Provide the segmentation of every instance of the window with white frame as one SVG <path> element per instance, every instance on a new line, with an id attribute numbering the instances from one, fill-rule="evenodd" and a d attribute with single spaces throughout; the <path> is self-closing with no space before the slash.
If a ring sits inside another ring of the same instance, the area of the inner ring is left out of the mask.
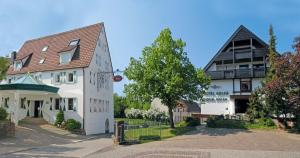
<path id="1" fill-rule="evenodd" d="M 56 75 L 55 73 L 55 78 L 54 79 L 55 83 L 60 83 L 61 77 L 61 76 L 58 72 Z"/>
<path id="2" fill-rule="evenodd" d="M 74 98 L 68 98 L 68 110 L 74 110 Z"/>
<path id="3" fill-rule="evenodd" d="M 59 110 L 60 108 L 60 100 L 61 99 L 57 98 L 55 100 L 55 110 Z"/>
<path id="4" fill-rule="evenodd" d="M 75 40 L 71 40 L 69 44 L 69 46 L 74 46 L 79 44 L 79 39 L 73 39 Z"/>
<path id="5" fill-rule="evenodd" d="M 42 52 L 46 52 L 48 50 L 48 46 L 44 46 L 42 49 Z"/>
<path id="6" fill-rule="evenodd" d="M 71 60 L 72 54 L 70 53 L 60 53 L 60 64 L 66 64 L 70 62 Z"/>
<path id="7" fill-rule="evenodd" d="M 72 72 L 68 72 L 67 75 L 67 82 L 70 83 L 74 83 L 76 78 L 76 71 Z"/>
<path id="8" fill-rule="evenodd" d="M 9 107 L 8 102 L 9 102 L 9 98 L 4 98 L 4 107 L 8 108 Z"/>
<path id="9" fill-rule="evenodd" d="M 20 61 L 16 61 L 15 64 L 15 70 L 20 70 L 22 67 L 22 62 Z"/>

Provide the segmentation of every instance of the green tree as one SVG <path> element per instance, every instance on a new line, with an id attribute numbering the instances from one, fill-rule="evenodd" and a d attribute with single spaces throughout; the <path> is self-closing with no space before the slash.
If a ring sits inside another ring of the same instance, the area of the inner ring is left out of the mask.
<path id="1" fill-rule="evenodd" d="M 127 107 L 126 101 L 125 97 L 119 96 L 118 94 L 114 93 L 114 117 L 119 118 L 124 118 L 125 116 L 125 110 Z"/>
<path id="2" fill-rule="evenodd" d="M 186 52 L 184 52 L 185 43 L 180 39 L 173 40 L 170 29 L 164 29 L 157 38 L 151 45 L 144 48 L 142 52 L 142 56 L 138 59 L 131 58 L 129 66 L 125 70 L 125 74 L 128 79 L 132 81 L 131 83 L 125 86 L 125 93 L 129 96 L 131 96 L 142 102 L 149 102 L 154 98 L 160 98 L 163 104 L 167 106 L 170 118 L 170 124 L 171 128 L 174 128 L 173 115 L 173 110 L 176 105 L 176 101 L 181 99 L 192 100 L 196 100 L 201 99 L 209 85 L 210 79 L 207 77 L 202 69 L 197 69 L 192 65 L 187 56 Z"/>
<path id="3" fill-rule="evenodd" d="M 0 57 L 0 80 L 4 79 L 6 76 L 7 69 L 9 68 L 9 60 L 8 59 L 4 57 Z"/>
<path id="4" fill-rule="evenodd" d="M 272 25 L 270 25 L 269 30 L 269 46 L 268 50 L 269 62 L 270 66 L 268 72 L 267 70 L 267 74 L 262 83 L 263 85 L 267 83 L 269 81 L 273 79 L 275 72 L 275 66 L 274 68 L 276 57 L 277 57 L 276 44 L 277 44 L 276 41 L 276 35 L 275 37 Z"/>

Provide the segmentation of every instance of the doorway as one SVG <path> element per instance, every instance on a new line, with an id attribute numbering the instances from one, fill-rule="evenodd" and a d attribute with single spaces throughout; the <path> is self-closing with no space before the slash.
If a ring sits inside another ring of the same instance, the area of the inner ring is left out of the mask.
<path id="1" fill-rule="evenodd" d="M 249 99 L 235 99 L 235 113 L 246 113 L 248 107 Z"/>
<path id="2" fill-rule="evenodd" d="M 105 124 L 105 133 L 109 133 L 109 121 L 110 120 L 106 119 Z"/>
<path id="3" fill-rule="evenodd" d="M 42 107 L 41 101 L 34 101 L 34 117 L 36 118 L 41 117 L 41 113 Z"/>

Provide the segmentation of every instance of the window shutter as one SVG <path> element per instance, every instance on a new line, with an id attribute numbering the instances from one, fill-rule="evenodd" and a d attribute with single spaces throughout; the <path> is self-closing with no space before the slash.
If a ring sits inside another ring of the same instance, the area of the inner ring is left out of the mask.
<path id="1" fill-rule="evenodd" d="M 77 83 L 77 75 L 75 70 L 73 73 L 73 77 L 74 83 Z"/>
<path id="2" fill-rule="evenodd" d="M 60 72 L 60 82 L 63 83 L 63 72 Z"/>
<path id="3" fill-rule="evenodd" d="M 66 72 L 63 72 L 63 83 L 67 82 L 66 81 Z"/>
<path id="4" fill-rule="evenodd" d="M 51 74 L 51 84 L 53 84 L 54 78 L 54 76 L 52 72 Z"/>

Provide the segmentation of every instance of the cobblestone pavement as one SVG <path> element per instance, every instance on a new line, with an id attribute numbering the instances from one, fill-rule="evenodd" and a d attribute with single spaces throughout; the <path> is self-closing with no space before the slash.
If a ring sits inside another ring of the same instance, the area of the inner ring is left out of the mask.
<path id="1" fill-rule="evenodd" d="M 300 158 L 300 135 L 290 134 L 279 130 L 265 131 L 260 131 L 258 130 L 252 131 L 229 129 L 213 129 L 200 127 L 197 131 L 191 132 L 185 135 L 176 137 L 162 141 L 153 142 L 139 145 L 123 146 L 113 147 L 106 150 L 101 150 L 87 157 L 92 158 L 100 157 L 121 158 L 148 158 L 161 157 L 165 158 L 176 157 L 176 158 L 183 157 L 187 158 L 191 157 L 196 158 L 200 157 L 203 158 L 244 158 L 257 158 L 261 157 L 266 158 L 270 157 L 285 158 Z"/>

